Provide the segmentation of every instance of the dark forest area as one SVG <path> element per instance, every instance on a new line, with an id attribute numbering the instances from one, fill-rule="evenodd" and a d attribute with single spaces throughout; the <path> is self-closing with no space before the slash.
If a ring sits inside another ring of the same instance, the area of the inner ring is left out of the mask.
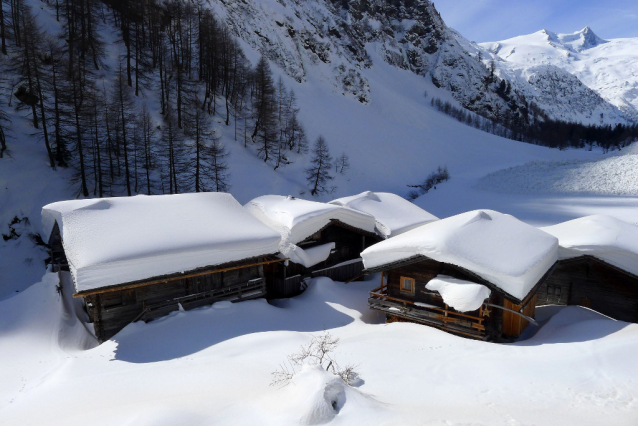
<path id="1" fill-rule="evenodd" d="M 437 110 L 456 119 L 462 123 L 495 135 L 514 140 L 558 149 L 575 148 L 586 148 L 590 150 L 595 146 L 601 147 L 604 152 L 624 148 L 638 139 L 638 125 L 628 125 L 618 124 L 614 126 L 608 125 L 586 125 L 579 123 L 552 120 L 533 104 L 529 105 L 530 116 L 525 120 L 513 120 L 504 118 L 500 120 L 491 120 L 437 98 L 432 98 L 430 102 Z"/>
<path id="2" fill-rule="evenodd" d="M 233 132 L 235 140 L 254 147 L 257 155 L 276 169 L 290 162 L 288 152 L 306 153 L 309 145 L 299 118 L 294 91 L 288 91 L 282 81 L 275 82 L 267 61 L 263 57 L 253 69 L 229 30 L 200 2 L 141 0 L 137 1 L 51 0 L 41 3 L 53 11 L 61 29 L 59 34 L 52 35 L 39 26 L 31 9 L 23 0 L 2 0 L 0 35 L 4 70 L 20 77 L 10 88 L 5 78 L 3 87 L 10 92 L 9 103 L 0 103 L 0 157 L 11 148 L 2 131 L 10 125 L 6 108 L 27 109 L 35 131 L 45 146 L 51 168 L 72 167 L 79 196 L 95 196 L 217 191 L 227 191 L 229 187 L 228 155 L 211 118 L 216 117 Z M 110 28 L 118 28 L 116 46 L 108 48 L 102 34 Z M 157 98 L 160 119 L 153 115 L 146 103 Z M 115 59 L 108 56 L 114 51 L 119 53 Z M 140 95 L 146 92 L 154 95 L 146 98 Z"/>

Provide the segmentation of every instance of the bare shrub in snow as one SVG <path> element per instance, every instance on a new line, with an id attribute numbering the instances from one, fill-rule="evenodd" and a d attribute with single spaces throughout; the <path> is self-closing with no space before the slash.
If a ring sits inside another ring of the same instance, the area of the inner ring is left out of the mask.
<path id="1" fill-rule="evenodd" d="M 352 386 L 359 381 L 359 375 L 356 370 L 357 365 L 348 364 L 344 367 L 339 366 L 333 354 L 339 343 L 339 339 L 332 336 L 326 331 L 320 336 L 316 336 L 306 345 L 301 345 L 299 351 L 289 355 L 286 362 L 282 363 L 278 369 L 272 373 L 272 377 L 271 386 L 279 385 L 283 386 L 287 385 L 297 372 L 300 367 L 305 364 L 315 365 L 319 365 L 327 371 L 339 376 L 347 385 Z"/>
<path id="2" fill-rule="evenodd" d="M 428 193 L 432 189 L 436 189 L 436 185 L 437 185 L 445 181 L 449 180 L 450 176 L 448 170 L 446 166 L 443 167 L 439 166 L 437 170 L 429 175 L 422 183 L 415 185 L 407 185 L 411 188 L 415 188 L 418 190 L 413 190 L 408 193 L 408 199 L 413 200 L 417 198 L 421 195 Z"/>

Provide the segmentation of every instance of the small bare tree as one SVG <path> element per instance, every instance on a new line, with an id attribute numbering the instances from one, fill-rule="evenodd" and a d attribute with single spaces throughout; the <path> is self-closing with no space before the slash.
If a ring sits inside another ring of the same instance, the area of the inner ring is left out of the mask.
<path id="1" fill-rule="evenodd" d="M 335 171 L 344 176 L 349 169 L 350 167 L 349 157 L 347 156 L 345 152 L 343 152 L 340 157 L 339 156 L 335 162 Z"/>
<path id="2" fill-rule="evenodd" d="M 359 375 L 355 369 L 359 366 L 349 364 L 342 368 L 338 364 L 333 354 L 339 343 L 339 339 L 332 336 L 326 331 L 320 336 L 316 336 L 306 345 L 301 345 L 299 351 L 288 356 L 287 361 L 281 364 L 278 370 L 273 372 L 271 386 L 279 385 L 283 386 L 287 385 L 297 372 L 298 368 L 307 363 L 320 366 L 324 369 L 340 377 L 347 385 L 352 386 L 359 380 Z"/>

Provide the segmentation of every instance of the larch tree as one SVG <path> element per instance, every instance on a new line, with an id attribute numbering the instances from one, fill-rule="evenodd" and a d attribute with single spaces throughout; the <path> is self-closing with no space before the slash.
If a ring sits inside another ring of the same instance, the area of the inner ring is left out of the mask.
<path id="1" fill-rule="evenodd" d="M 330 174 L 333 159 L 329 152 L 328 146 L 323 136 L 319 136 L 315 143 L 312 151 L 311 166 L 305 170 L 307 182 L 311 188 L 311 195 L 315 196 L 315 195 L 328 192 L 327 183 L 335 178 Z"/>
<path id="2" fill-rule="evenodd" d="M 258 145 L 258 155 L 266 162 L 273 156 L 277 146 L 278 139 L 277 116 L 277 104 L 275 98 L 275 89 L 272 77 L 272 72 L 265 57 L 262 56 L 257 64 L 254 75 L 253 115 L 255 120 L 255 125 L 252 136 L 253 141 Z"/>

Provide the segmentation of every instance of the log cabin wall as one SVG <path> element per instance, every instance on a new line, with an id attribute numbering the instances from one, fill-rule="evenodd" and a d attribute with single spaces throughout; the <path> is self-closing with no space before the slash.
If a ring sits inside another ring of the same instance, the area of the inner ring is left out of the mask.
<path id="1" fill-rule="evenodd" d="M 560 261 L 554 272 L 540 289 L 538 295 L 537 304 L 555 304 L 584 306 L 615 319 L 628 322 L 638 322 L 638 278 L 606 263 L 590 256 L 583 256 L 578 258 Z M 555 295 L 556 289 L 560 289 L 560 300 Z"/>
<path id="2" fill-rule="evenodd" d="M 217 290 L 222 294 L 224 289 L 249 282 L 264 277 L 263 266 L 257 265 L 244 268 L 214 273 L 143 286 L 132 289 L 106 292 L 85 296 L 86 305 L 90 320 L 93 322 L 96 336 L 100 342 L 107 340 L 113 336 L 131 322 L 137 319 L 148 308 L 154 306 L 159 307 L 144 320 L 148 320 L 162 316 L 179 309 L 178 301 L 173 300 L 192 295 L 203 294 Z M 187 310 L 213 303 L 217 300 L 213 297 L 203 297 L 182 301 L 182 307 Z M 247 264 L 256 263 L 254 259 Z M 261 295 L 265 295 L 265 283 L 264 290 Z"/>
<path id="3" fill-rule="evenodd" d="M 449 264 L 439 262 L 429 259 L 392 269 L 386 272 L 387 280 L 387 292 L 389 296 L 403 300 L 407 300 L 414 303 L 423 303 L 454 311 L 445 304 L 439 294 L 425 289 L 425 285 L 432 279 L 438 275 L 447 275 L 459 279 L 475 282 L 480 281 L 475 277 L 471 276 L 461 269 Z M 482 312 L 482 309 L 470 312 L 464 312 L 464 314 L 475 317 L 484 318 L 485 334 L 495 339 L 499 339 L 502 332 L 503 310 L 489 308 L 488 312 Z M 402 277 L 414 279 L 414 292 L 401 291 L 400 284 Z M 502 306 L 504 298 L 493 290 L 487 302 Z M 486 282 L 479 282 L 480 285 Z"/>

